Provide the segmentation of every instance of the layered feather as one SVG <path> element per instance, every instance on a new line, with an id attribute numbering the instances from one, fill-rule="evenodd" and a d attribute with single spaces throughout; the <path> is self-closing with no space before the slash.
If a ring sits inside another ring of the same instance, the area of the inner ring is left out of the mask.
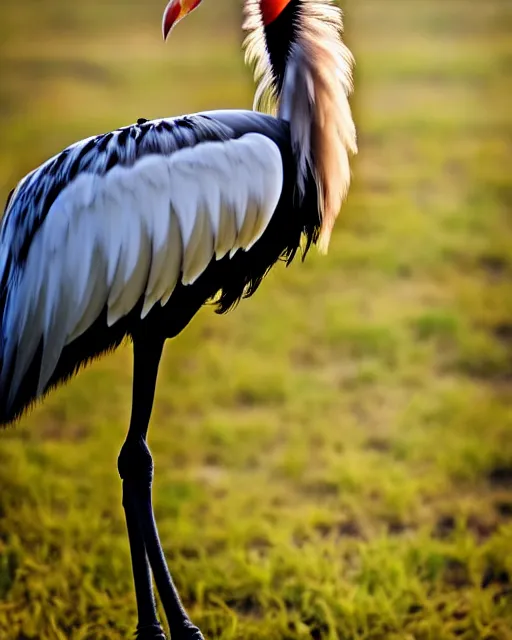
<path id="1" fill-rule="evenodd" d="M 341 10 L 330 0 L 298 0 L 297 5 L 295 36 L 288 49 L 284 77 L 280 87 L 270 61 L 260 7 L 260 0 L 245 0 L 245 27 L 248 33 L 244 44 L 247 62 L 252 65 L 258 86 L 254 102 L 255 108 L 274 113 L 290 123 L 290 133 L 298 167 L 299 189 L 303 194 L 309 169 L 313 172 L 317 184 L 320 212 L 322 221 L 318 243 L 321 252 L 327 250 L 333 226 L 349 187 L 351 178 L 349 156 L 357 152 L 356 132 L 348 99 L 353 87 L 353 56 L 342 40 L 343 23 Z"/>
<path id="2" fill-rule="evenodd" d="M 263 234 L 276 208 L 283 187 L 283 164 L 278 146 L 263 134 L 249 133 L 233 140 L 201 143 L 167 155 L 147 154 L 129 166 L 117 165 L 103 174 L 81 172 L 60 191 L 33 237 L 22 269 L 18 269 L 6 292 L 2 325 L 3 360 L 0 375 L 0 386 L 8 395 L 7 405 L 14 401 L 20 384 L 41 342 L 43 346 L 37 394 L 43 393 L 56 367 L 63 349 L 91 326 L 106 306 L 108 325 L 115 324 L 143 300 L 141 316 L 145 317 L 156 304 L 166 305 L 178 281 L 190 286 L 203 273 L 212 259 L 252 247 Z"/>

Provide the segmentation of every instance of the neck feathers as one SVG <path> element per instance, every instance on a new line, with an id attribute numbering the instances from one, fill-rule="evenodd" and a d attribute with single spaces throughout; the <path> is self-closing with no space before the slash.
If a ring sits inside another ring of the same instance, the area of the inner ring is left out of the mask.
<path id="1" fill-rule="evenodd" d="M 262 17 L 262 0 L 246 0 L 244 28 L 249 32 L 245 42 L 246 60 L 254 66 L 255 77 L 258 84 L 254 104 L 255 109 L 272 112 L 289 123 L 293 147 L 297 159 L 300 191 L 304 193 L 306 179 L 309 170 L 313 173 L 317 185 L 321 223 L 318 245 L 321 251 L 327 250 L 332 229 L 350 184 L 349 155 L 357 153 L 356 134 L 348 99 L 352 89 L 353 56 L 341 39 L 343 26 L 341 10 L 329 0 L 292 0 L 284 5 L 282 12 L 269 24 L 264 24 Z"/>

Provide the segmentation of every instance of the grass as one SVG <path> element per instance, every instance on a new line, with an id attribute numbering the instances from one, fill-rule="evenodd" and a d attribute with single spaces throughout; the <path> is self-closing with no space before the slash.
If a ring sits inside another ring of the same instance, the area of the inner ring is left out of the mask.
<path id="1" fill-rule="evenodd" d="M 305 264 L 274 270 L 255 297 L 222 318 L 205 309 L 182 336 L 168 346 L 161 370 L 149 440 L 156 463 L 155 498 L 157 517 L 167 557 L 190 613 L 210 640 L 510 640 L 512 636 L 512 226 L 512 116 L 510 112 L 512 3 L 502 0 L 414 0 L 346 0 L 347 36 L 358 60 L 355 108 L 360 134 L 360 155 L 354 167 L 355 182 L 326 259 L 312 253 Z M 86 370 L 0 439 L 0 636 L 8 640 L 119 640 L 133 634 L 135 606 L 116 461 L 130 414 L 131 352 L 125 348 Z M 137 119 L 217 107 L 249 106 L 253 90 L 239 51 L 238 3 L 208 2 L 176 31 L 167 48 L 158 39 L 162 2 L 75 3 L 6 0 L 0 29 L 1 85 L 0 189 L 2 197 L 25 172 L 75 139 Z"/>

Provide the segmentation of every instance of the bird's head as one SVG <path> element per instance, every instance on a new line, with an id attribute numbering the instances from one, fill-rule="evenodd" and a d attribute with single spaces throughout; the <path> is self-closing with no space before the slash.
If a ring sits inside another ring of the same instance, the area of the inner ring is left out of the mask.
<path id="1" fill-rule="evenodd" d="M 164 12 L 162 26 L 164 39 L 166 40 L 171 30 L 179 21 L 196 8 L 203 0 L 170 0 Z"/>
<path id="2" fill-rule="evenodd" d="M 183 18 L 201 4 L 202 0 L 170 0 L 164 12 L 162 25 L 164 38 L 165 40 L 174 26 Z M 267 25 L 275 21 L 292 0 L 260 0 L 259 7 L 260 5 L 261 18 L 264 25 Z"/>

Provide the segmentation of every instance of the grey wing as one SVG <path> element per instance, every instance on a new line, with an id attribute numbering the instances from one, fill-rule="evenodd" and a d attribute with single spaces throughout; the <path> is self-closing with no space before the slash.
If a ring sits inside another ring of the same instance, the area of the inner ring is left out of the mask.
<path id="1" fill-rule="evenodd" d="M 132 162 L 118 162 L 104 171 L 81 170 L 60 190 L 41 220 L 23 221 L 19 207 L 26 197 L 23 183 L 9 205 L 0 248 L 0 265 L 10 263 L 9 277 L 4 282 L 4 307 L 2 315 L 3 358 L 0 385 L 5 389 L 7 372 L 13 371 L 8 397 L 13 398 L 41 340 L 44 346 L 37 393 L 42 393 L 55 368 L 63 348 L 88 329 L 107 305 L 110 326 L 130 311 L 144 297 L 143 316 L 157 303 L 165 305 L 180 278 L 184 284 L 192 284 L 206 268 L 213 256 L 219 259 L 240 249 L 248 250 L 264 232 L 276 208 L 283 187 L 283 166 L 279 148 L 272 140 L 258 133 L 248 133 L 238 138 L 202 142 L 170 152 L 142 154 Z M 18 220 L 33 234 L 26 250 L 20 241 L 8 244 L 8 237 L 15 232 Z M 25 180 L 35 180 L 35 173 Z"/>

